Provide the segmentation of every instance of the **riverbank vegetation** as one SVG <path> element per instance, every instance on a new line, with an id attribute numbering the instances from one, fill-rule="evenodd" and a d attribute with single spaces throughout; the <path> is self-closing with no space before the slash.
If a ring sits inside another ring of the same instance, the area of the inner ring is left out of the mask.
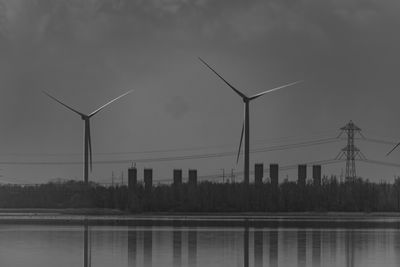
<path id="1" fill-rule="evenodd" d="M 81 182 L 71 181 L 59 183 L 50 183 L 39 185 L 0 185 L 0 208 L 34 208 L 55 209 L 78 208 L 107 209 L 116 209 L 129 212 L 299 212 L 312 211 L 323 212 L 327 211 L 346 212 L 394 212 L 400 211 L 400 179 L 398 178 L 392 183 L 381 182 L 375 183 L 360 178 L 339 182 L 335 176 L 329 178 L 324 176 L 320 185 L 309 183 L 305 185 L 300 185 L 295 182 L 285 181 L 277 187 L 269 183 L 246 185 L 242 183 L 223 183 L 201 182 L 196 185 L 185 184 L 177 185 L 156 185 L 151 188 L 145 188 L 141 183 L 130 189 L 126 186 L 118 186 L 108 187 L 93 183 L 86 185 Z"/>

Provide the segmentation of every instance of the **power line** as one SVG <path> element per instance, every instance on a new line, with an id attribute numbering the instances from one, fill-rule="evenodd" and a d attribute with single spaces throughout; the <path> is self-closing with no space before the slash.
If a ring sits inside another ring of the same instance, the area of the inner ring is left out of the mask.
<path id="1" fill-rule="evenodd" d="M 132 161 L 140 163 L 177 161 L 186 160 L 203 159 L 225 157 L 235 156 L 237 152 L 235 151 L 224 151 L 226 152 L 221 152 L 197 154 L 193 154 L 177 156 L 156 157 L 152 158 L 126 159 L 95 161 L 94 164 L 130 164 Z M 261 153 L 275 151 L 294 149 L 319 145 L 338 142 L 344 139 L 339 137 L 332 138 L 324 138 L 286 144 L 255 148 L 250 153 Z M 78 165 L 83 163 L 79 161 L 0 161 L 0 165 Z M 153 150 L 138 152 L 121 152 L 99 153 L 97 155 L 122 155 L 126 154 L 143 153 L 175 152 L 205 149 L 208 147 L 193 147 L 191 148 L 157 150 Z M 355 160 L 366 163 L 394 167 L 400 167 L 400 164 L 367 159 L 362 154 L 361 157 Z M 353 138 L 362 141 L 370 142 L 387 145 L 391 145 L 396 144 L 396 142 L 375 138 L 364 137 L 362 138 Z M 304 163 L 308 165 L 313 164 L 327 165 L 339 163 L 343 161 L 339 159 L 329 159 Z M 208 174 L 206 175 L 198 176 L 198 180 L 209 180 L 220 179 L 220 174 Z M 299 166 L 297 165 L 290 165 L 280 166 L 278 170 L 285 171 L 295 169 Z M 156 180 L 154 181 L 160 183 L 172 181 L 172 178 Z M 238 176 L 243 175 L 243 171 L 232 172 L 232 175 Z M 212 148 L 222 147 L 223 145 L 219 146 L 215 146 Z M 268 171 L 270 169 L 266 168 L 264 172 Z M 99 183 L 103 185 L 108 183 Z M 33 185 L 28 183 L 25 185 Z M 53 155 L 60 155 L 58 154 L 50 154 Z M 5 180 L 3 183 L 7 183 Z M 254 171 L 251 172 L 253 175 Z M 40 155 L 39 153 L 35 155 Z"/>
<path id="2" fill-rule="evenodd" d="M 315 164 L 322 165 L 326 165 L 335 164 L 343 162 L 343 160 L 333 159 L 330 159 L 326 160 L 322 160 L 310 162 L 305 163 L 303 164 L 310 165 L 317 165 Z M 282 170 L 288 170 L 295 169 L 299 166 L 297 165 L 290 165 L 286 166 L 283 166 L 278 169 Z"/>
<path id="3" fill-rule="evenodd" d="M 93 153 L 93 155 L 124 155 L 143 154 L 164 153 L 177 152 L 198 151 L 226 147 L 232 148 L 238 145 L 231 142 L 230 144 L 223 144 L 208 146 L 195 146 L 184 148 L 155 149 L 151 150 L 133 151 L 123 151 L 105 152 L 101 152 Z M 253 145 L 264 145 L 274 143 L 280 144 L 283 141 L 289 141 L 309 142 L 315 139 L 307 140 L 311 138 L 300 138 L 297 136 L 285 136 L 287 137 L 282 137 L 263 139 L 250 143 Z M 72 153 L 0 153 L 0 156 L 14 156 L 23 157 L 27 156 L 40 157 L 47 157 L 62 156 L 66 157 L 71 156 L 80 156 L 83 154 L 78 152 Z M 312 136 L 316 136 L 314 133 Z M 321 137 L 320 139 L 325 139 Z M 330 136 L 334 136 L 333 134 Z"/>
<path id="4" fill-rule="evenodd" d="M 187 160 L 200 159 L 217 158 L 222 157 L 235 156 L 237 152 L 235 151 L 230 151 L 228 152 L 211 153 L 203 154 L 198 154 L 178 156 L 174 156 L 153 158 L 129 159 L 115 160 L 93 161 L 93 164 L 127 164 L 133 161 L 139 163 L 159 162 L 176 161 Z M 252 153 L 259 153 L 291 149 L 300 148 L 331 143 L 341 141 L 336 138 L 325 138 L 306 142 L 302 142 L 290 144 L 274 146 L 267 147 L 255 149 L 250 152 Z M 79 161 L 0 161 L 0 165 L 79 165 L 83 163 Z"/>
<path id="5" fill-rule="evenodd" d="M 364 159 L 362 160 L 358 160 L 361 162 L 369 163 L 378 165 L 394 167 L 400 167 L 400 164 L 393 163 L 380 161 L 374 160 Z"/>
<path id="6" fill-rule="evenodd" d="M 385 140 L 369 138 L 365 137 L 367 138 L 356 138 L 357 140 L 370 142 L 375 143 L 389 145 L 395 145 L 399 142 L 396 142 Z"/>

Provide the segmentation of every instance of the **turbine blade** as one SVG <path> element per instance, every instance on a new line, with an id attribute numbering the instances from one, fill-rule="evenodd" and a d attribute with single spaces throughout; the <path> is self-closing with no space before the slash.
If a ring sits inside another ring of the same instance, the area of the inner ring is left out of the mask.
<path id="1" fill-rule="evenodd" d="M 227 81 L 220 75 L 209 65 L 202 59 L 199 56 L 199 60 L 204 64 L 212 71 L 221 79 L 233 90 L 240 96 L 243 98 L 247 99 L 248 97 L 237 89 Z"/>
<path id="2" fill-rule="evenodd" d="M 268 90 L 265 91 L 257 94 L 250 97 L 248 98 L 251 100 L 255 99 L 264 95 L 265 94 L 278 90 L 297 84 L 302 82 L 304 81 L 298 81 L 294 82 L 281 86 Z"/>
<path id="3" fill-rule="evenodd" d="M 44 91 L 41 91 L 50 98 L 57 102 L 65 107 L 81 116 L 85 116 L 86 115 L 82 113 L 67 105 L 62 102 L 51 95 Z"/>
<path id="4" fill-rule="evenodd" d="M 399 142 L 398 144 L 393 147 L 386 155 L 387 156 L 393 152 L 400 144 Z"/>
<path id="5" fill-rule="evenodd" d="M 98 113 L 99 112 L 107 106 L 114 102 L 115 101 L 132 92 L 134 90 L 131 90 L 119 96 L 108 102 L 94 111 L 90 114 L 89 113 L 89 117 L 91 117 Z"/>
<path id="6" fill-rule="evenodd" d="M 237 165 L 238 163 L 241 150 L 242 143 L 243 139 L 244 131 L 244 122 L 243 122 L 241 134 L 239 146 L 237 157 L 236 164 Z"/>

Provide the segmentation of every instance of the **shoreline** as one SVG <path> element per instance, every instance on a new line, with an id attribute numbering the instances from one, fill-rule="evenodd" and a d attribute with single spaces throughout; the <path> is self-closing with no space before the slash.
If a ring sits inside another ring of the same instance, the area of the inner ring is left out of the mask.
<path id="1" fill-rule="evenodd" d="M 173 227 L 243 227 L 266 228 L 327 228 L 366 229 L 371 228 L 400 229 L 400 213 L 381 212 L 373 213 L 351 212 L 317 212 L 263 213 L 167 213 L 149 213 L 131 214 L 113 210 L 62 209 L 0 209 L 0 225 L 79 225 L 102 226 L 130 226 L 135 227 L 139 226 L 148 227 L 162 226 Z"/>
<path id="2" fill-rule="evenodd" d="M 282 217 L 345 217 L 345 218 L 354 217 L 358 218 L 363 217 L 400 217 L 400 212 L 344 212 L 330 211 L 318 212 L 314 211 L 298 212 L 148 212 L 132 213 L 115 209 L 99 209 L 83 208 L 73 209 L 75 208 L 59 209 L 33 208 L 15 208 L 10 209 L 0 208 L 0 217 L 5 214 L 48 214 L 71 215 L 94 216 L 119 216 L 142 217 L 161 217 L 165 216 L 176 217 L 241 217 L 245 218 Z"/>

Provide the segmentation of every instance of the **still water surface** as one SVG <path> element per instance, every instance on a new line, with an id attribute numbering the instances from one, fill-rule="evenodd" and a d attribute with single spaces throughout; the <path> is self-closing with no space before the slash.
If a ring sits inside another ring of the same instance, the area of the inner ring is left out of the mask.
<path id="1" fill-rule="evenodd" d="M 61 267 L 82 266 L 103 267 L 142 266 L 146 267 L 157 266 L 288 266 L 400 266 L 400 229 L 386 229 L 306 228 L 267 228 L 237 227 L 173 227 L 87 226 L 16 225 L 0 225 L 0 266 Z"/>

